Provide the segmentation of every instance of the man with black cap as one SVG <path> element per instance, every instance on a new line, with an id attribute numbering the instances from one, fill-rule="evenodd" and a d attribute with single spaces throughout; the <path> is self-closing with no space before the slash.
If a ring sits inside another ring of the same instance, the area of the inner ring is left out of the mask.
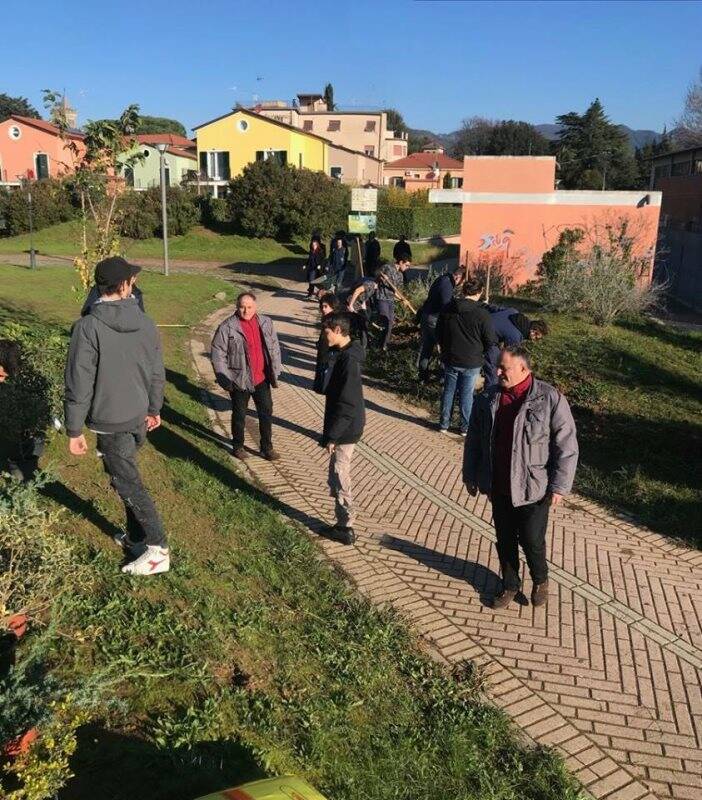
<path id="1" fill-rule="evenodd" d="M 97 434 L 97 449 L 113 487 L 124 503 L 127 517 L 127 532 L 119 538 L 129 561 L 121 568 L 126 574 L 151 575 L 169 571 L 170 556 L 162 523 L 151 497 L 141 481 L 136 461 L 137 450 L 145 442 L 147 432 L 159 427 L 165 379 L 165 373 L 158 332 L 154 323 L 141 310 L 133 292 L 135 280 L 141 268 L 118 257 L 111 257 L 98 263 L 95 270 L 95 281 L 101 296 L 73 326 L 65 374 L 65 421 L 71 455 L 81 456 L 87 453 L 88 447 L 83 431 L 84 424 Z"/>

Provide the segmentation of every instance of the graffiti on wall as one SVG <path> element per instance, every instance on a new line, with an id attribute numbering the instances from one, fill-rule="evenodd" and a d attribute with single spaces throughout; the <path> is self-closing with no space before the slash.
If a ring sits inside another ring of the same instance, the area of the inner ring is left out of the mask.
<path id="1" fill-rule="evenodd" d="M 510 229 L 505 229 L 500 233 L 485 233 L 480 235 L 481 243 L 478 248 L 479 251 L 484 252 L 490 251 L 493 252 L 508 252 L 511 241 L 511 237 L 514 235 L 514 231 Z"/>

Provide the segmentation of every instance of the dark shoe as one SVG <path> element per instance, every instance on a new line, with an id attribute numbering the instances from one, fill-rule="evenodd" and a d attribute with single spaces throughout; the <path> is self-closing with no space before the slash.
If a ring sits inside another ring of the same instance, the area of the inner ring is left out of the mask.
<path id="1" fill-rule="evenodd" d="M 267 451 L 262 451 L 261 455 L 265 459 L 269 461 L 275 461 L 280 460 L 281 457 L 279 453 L 273 449 Z"/>
<path id="2" fill-rule="evenodd" d="M 504 609 L 512 602 L 517 594 L 517 590 L 504 590 L 493 599 L 492 608 L 495 609 Z"/>
<path id="3" fill-rule="evenodd" d="M 549 581 L 547 580 L 539 584 L 535 584 L 532 589 L 531 598 L 531 602 L 533 606 L 541 606 L 547 604 L 548 597 Z"/>
<path id="4" fill-rule="evenodd" d="M 356 538 L 353 528 L 344 526 L 334 525 L 336 526 L 330 526 L 326 531 L 327 537 L 346 545 L 354 545 Z"/>
<path id="5" fill-rule="evenodd" d="M 250 458 L 250 455 L 243 447 L 233 448 L 232 456 L 238 459 L 244 461 Z"/>

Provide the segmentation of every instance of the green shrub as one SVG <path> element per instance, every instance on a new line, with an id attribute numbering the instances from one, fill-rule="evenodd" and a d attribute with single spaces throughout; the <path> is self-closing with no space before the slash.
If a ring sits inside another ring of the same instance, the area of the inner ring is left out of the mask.
<path id="1" fill-rule="evenodd" d="M 460 207 L 434 205 L 411 207 L 399 207 L 379 204 L 377 232 L 381 238 L 397 238 L 401 235 L 415 239 L 436 236 L 448 236 L 460 233 L 461 219 L 461 211 Z"/>
<path id="2" fill-rule="evenodd" d="M 190 189 L 171 187 L 167 190 L 168 231 L 169 235 L 176 236 L 184 235 L 200 221 L 200 212 L 197 203 L 197 195 Z M 160 189 L 147 189 L 146 195 L 158 194 L 159 223 L 157 227 L 157 235 L 162 237 L 162 231 L 160 215 L 161 208 Z"/>
<path id="3" fill-rule="evenodd" d="M 202 222 L 206 227 L 219 226 L 230 221 L 231 214 L 227 199 L 223 198 L 216 198 L 208 195 L 204 197 L 199 197 L 199 203 Z"/>
<path id="4" fill-rule="evenodd" d="M 51 179 L 31 183 L 33 229 L 38 230 L 76 217 L 76 210 L 72 202 L 72 194 L 67 182 Z M 24 189 L 1 189 L 0 194 L 0 233 L 9 237 L 29 231 L 29 211 L 28 192 Z"/>
<path id="5" fill-rule="evenodd" d="M 259 238 L 270 237 L 287 241 L 300 236 L 307 236 L 315 229 L 327 236 L 339 228 L 346 229 L 350 204 L 350 192 L 348 187 L 319 172 L 282 165 L 273 159 L 251 163 L 245 167 L 241 175 L 232 181 L 228 200 L 231 219 L 242 234 Z"/>
<path id="6" fill-rule="evenodd" d="M 161 224 L 160 213 L 160 197 L 158 203 L 154 202 L 154 198 L 146 192 L 126 191 L 119 197 L 120 234 L 131 239 L 146 239 L 154 237 Z"/>
<path id="7" fill-rule="evenodd" d="M 65 332 L 57 326 L 34 324 L 30 326 L 12 322 L 0 326 L 0 337 L 18 342 L 21 350 L 18 374 L 12 379 L 0 384 L 0 417 L 3 421 L 1 435 L 3 439 L 16 443 L 27 437 L 45 432 L 56 418 L 60 419 L 63 415 L 63 373 L 68 342 Z"/>

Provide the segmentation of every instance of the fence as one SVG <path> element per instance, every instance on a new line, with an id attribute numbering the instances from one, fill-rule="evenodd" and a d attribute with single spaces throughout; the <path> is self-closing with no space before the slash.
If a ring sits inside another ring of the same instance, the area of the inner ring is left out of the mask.
<path id="1" fill-rule="evenodd" d="M 668 282 L 668 294 L 682 304 L 698 312 L 702 312 L 702 232 L 694 232 L 662 229 L 659 236 L 659 251 L 654 272 L 655 280 Z"/>

